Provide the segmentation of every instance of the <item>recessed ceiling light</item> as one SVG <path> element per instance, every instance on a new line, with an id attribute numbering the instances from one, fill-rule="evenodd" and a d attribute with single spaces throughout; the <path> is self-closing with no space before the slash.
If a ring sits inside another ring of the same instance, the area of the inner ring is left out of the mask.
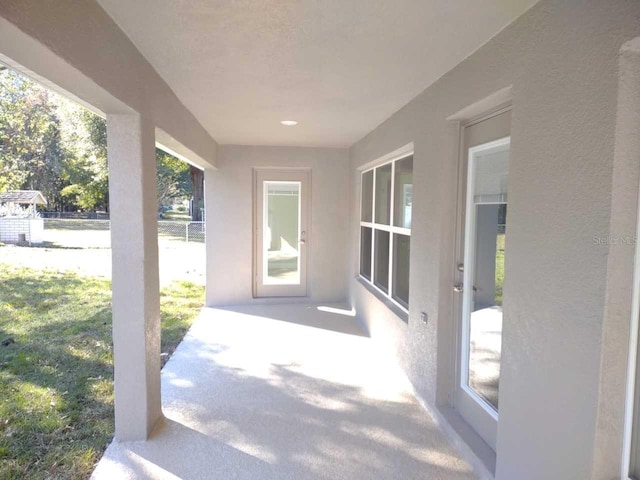
<path id="1" fill-rule="evenodd" d="M 285 126 L 294 126 L 298 124 L 298 122 L 294 120 L 285 120 L 281 121 L 281 124 Z"/>

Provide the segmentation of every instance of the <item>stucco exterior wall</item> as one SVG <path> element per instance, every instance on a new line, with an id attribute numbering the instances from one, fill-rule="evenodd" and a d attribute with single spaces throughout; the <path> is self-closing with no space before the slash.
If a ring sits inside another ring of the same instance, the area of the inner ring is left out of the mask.
<path id="1" fill-rule="evenodd" d="M 253 169 L 262 167 L 275 168 L 308 168 L 311 172 L 311 190 L 310 231 L 307 242 L 308 252 L 308 296 L 299 300 L 319 302 L 344 301 L 347 293 L 348 263 L 349 169 L 348 149 L 278 147 L 220 146 L 218 153 L 218 170 L 205 171 L 205 199 L 207 214 L 207 285 L 206 302 L 208 306 L 241 304 L 274 301 L 282 303 L 283 299 L 252 299 L 253 248 Z"/>
<path id="2" fill-rule="evenodd" d="M 620 0 L 603 1 L 542 1 L 351 148 L 351 189 L 359 193 L 358 167 L 413 141 L 415 145 L 413 223 L 411 245 L 410 314 L 407 326 L 354 279 L 358 269 L 358 195 L 354 195 L 351 210 L 351 299 L 360 316 L 368 323 L 373 338 L 396 355 L 423 400 L 431 406 L 448 404 L 453 380 L 455 301 L 453 297 L 459 125 L 448 118 L 464 119 L 492 105 L 481 101 L 508 87 L 513 107 L 509 190 L 508 235 L 505 272 L 503 345 L 496 475 L 497 480 L 617 478 L 619 461 L 593 469 L 596 430 L 613 427 L 596 423 L 600 389 L 608 246 L 593 240 L 609 232 L 617 100 L 619 50 L 624 43 L 640 34 L 640 3 Z M 420 321 L 421 310 L 430 315 L 427 325 Z"/>

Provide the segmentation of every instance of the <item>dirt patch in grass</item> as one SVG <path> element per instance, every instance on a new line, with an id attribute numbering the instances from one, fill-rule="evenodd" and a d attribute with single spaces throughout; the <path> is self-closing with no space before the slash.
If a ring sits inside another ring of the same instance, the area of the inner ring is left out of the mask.
<path id="1" fill-rule="evenodd" d="M 83 479 L 88 477 L 113 435 L 113 365 L 111 332 L 110 281 L 102 278 L 83 277 L 67 272 L 51 272 L 0 264 L 0 405 L 0 479 Z M 204 287 L 187 282 L 174 282 L 164 288 L 161 293 L 162 351 L 172 353 L 203 304 Z M 2 347 L 2 340 L 13 339 Z"/>

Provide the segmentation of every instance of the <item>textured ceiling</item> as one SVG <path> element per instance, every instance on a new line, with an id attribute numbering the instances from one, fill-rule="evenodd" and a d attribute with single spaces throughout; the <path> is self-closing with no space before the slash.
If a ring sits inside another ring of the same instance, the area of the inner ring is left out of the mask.
<path id="1" fill-rule="evenodd" d="M 221 144 L 281 145 L 347 147 L 360 139 L 529 8 L 535 0 L 136 0 L 98 0 L 206 129 Z M 297 127 L 285 127 L 279 123 L 286 118 L 300 121 Z"/>

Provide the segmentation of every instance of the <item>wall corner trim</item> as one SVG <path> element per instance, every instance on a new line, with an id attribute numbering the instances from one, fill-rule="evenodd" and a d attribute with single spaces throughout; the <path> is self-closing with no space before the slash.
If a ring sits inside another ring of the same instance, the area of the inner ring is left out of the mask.
<path id="1" fill-rule="evenodd" d="M 510 85 L 495 92 L 465 107 L 453 114 L 447 117 L 447 121 L 456 122 L 454 121 L 461 122 L 469 121 L 494 109 L 499 108 L 504 105 L 512 102 L 512 86 Z"/>
<path id="2" fill-rule="evenodd" d="M 361 172 L 369 169 L 375 166 L 395 160 L 414 153 L 414 142 L 410 142 L 395 150 L 375 159 L 357 167 L 357 171 Z"/>

